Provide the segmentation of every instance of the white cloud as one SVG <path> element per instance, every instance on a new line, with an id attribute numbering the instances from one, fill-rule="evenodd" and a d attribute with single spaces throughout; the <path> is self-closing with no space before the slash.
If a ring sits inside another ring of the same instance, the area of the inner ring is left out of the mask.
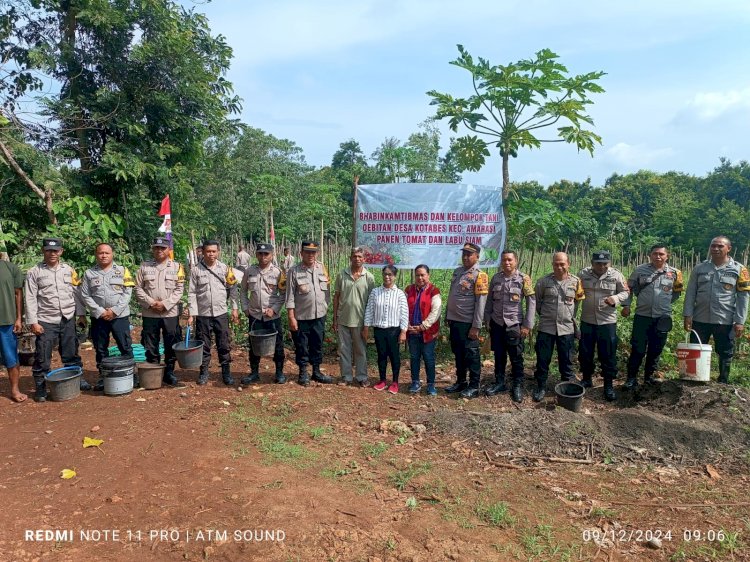
<path id="1" fill-rule="evenodd" d="M 699 92 L 692 98 L 678 114 L 678 118 L 686 114 L 690 114 L 700 121 L 707 122 L 713 121 L 728 113 L 732 113 L 736 111 L 741 111 L 750 110 L 750 87 L 740 90 L 734 89 L 726 91 L 710 92 Z"/>
<path id="2" fill-rule="evenodd" d="M 605 151 L 605 158 L 613 163 L 628 169 L 642 169 L 667 158 L 673 156 L 675 152 L 672 148 L 654 148 L 650 147 L 645 144 L 637 144 L 633 145 L 623 142 L 619 142 Z"/>

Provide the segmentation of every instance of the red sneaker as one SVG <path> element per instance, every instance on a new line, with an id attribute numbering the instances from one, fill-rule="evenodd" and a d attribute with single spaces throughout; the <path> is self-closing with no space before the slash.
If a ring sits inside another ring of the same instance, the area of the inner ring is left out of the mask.
<path id="1" fill-rule="evenodd" d="M 398 394 L 399 390 L 399 386 L 398 383 L 394 382 L 388 387 L 388 392 L 392 394 Z"/>
<path id="2" fill-rule="evenodd" d="M 387 385 L 385 381 L 381 381 L 372 387 L 374 388 L 372 389 L 379 391 L 381 391 L 385 389 Z"/>

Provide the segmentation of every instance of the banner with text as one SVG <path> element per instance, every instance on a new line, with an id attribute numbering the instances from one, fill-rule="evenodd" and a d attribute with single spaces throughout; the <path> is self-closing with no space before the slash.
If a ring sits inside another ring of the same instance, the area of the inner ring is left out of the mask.
<path id="1" fill-rule="evenodd" d="M 414 267 L 422 262 L 432 268 L 453 268 L 461 264 L 461 249 L 464 243 L 470 242 L 481 246 L 480 266 L 499 266 L 499 254 L 505 242 L 505 225 L 502 206 L 502 189 L 498 187 L 463 184 L 429 183 L 363 184 L 358 187 L 357 224 L 357 245 L 365 248 L 365 263 L 377 265 L 394 264 L 400 267 Z"/>

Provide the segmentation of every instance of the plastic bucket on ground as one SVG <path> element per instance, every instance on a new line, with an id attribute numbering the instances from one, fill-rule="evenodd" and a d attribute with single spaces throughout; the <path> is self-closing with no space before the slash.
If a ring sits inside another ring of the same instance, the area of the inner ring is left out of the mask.
<path id="1" fill-rule="evenodd" d="M 249 331 L 250 343 L 254 354 L 259 357 L 270 356 L 274 355 L 277 331 L 269 329 L 258 329 Z"/>
<path id="2" fill-rule="evenodd" d="M 70 366 L 53 370 L 48 373 L 45 378 L 49 388 L 49 398 L 53 401 L 64 401 L 72 399 L 80 395 L 80 382 L 82 375 L 82 368 L 77 366 Z"/>
<path id="3" fill-rule="evenodd" d="M 162 384 L 165 366 L 159 364 L 144 362 L 139 362 L 136 365 L 140 386 L 144 389 L 149 390 L 161 388 Z"/>
<path id="4" fill-rule="evenodd" d="M 710 372 L 712 348 L 709 344 L 702 344 L 697 333 L 693 330 L 699 342 L 698 344 L 688 343 L 689 332 L 686 336 L 686 342 L 677 344 L 677 354 L 680 379 L 687 380 L 705 382 L 710 381 Z"/>
<path id="5" fill-rule="evenodd" d="M 100 376 L 104 381 L 104 394 L 111 396 L 123 395 L 132 392 L 135 372 L 135 363 L 133 358 L 127 357 L 107 357 L 102 360 L 99 370 Z"/>
<path id="6" fill-rule="evenodd" d="M 183 342 L 175 343 L 172 347 L 176 355 L 177 361 L 181 368 L 186 369 L 192 369 L 200 367 L 202 363 L 203 342 L 200 340 L 189 340 L 187 345 Z"/>
<path id="7" fill-rule="evenodd" d="M 579 412 L 582 406 L 585 393 L 585 388 L 580 384 L 572 382 L 560 382 L 555 387 L 555 392 L 558 405 L 573 412 Z"/>

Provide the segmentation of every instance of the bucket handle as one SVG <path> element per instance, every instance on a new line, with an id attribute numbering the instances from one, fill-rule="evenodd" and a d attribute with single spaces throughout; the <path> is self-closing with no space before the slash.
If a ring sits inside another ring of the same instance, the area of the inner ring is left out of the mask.
<path id="1" fill-rule="evenodd" d="M 702 345 L 703 345 L 699 335 L 696 331 L 691 329 L 692 330 L 687 331 L 686 334 L 686 343 L 689 343 L 689 339 L 690 333 L 694 333 L 695 334 L 699 344 Z"/>

